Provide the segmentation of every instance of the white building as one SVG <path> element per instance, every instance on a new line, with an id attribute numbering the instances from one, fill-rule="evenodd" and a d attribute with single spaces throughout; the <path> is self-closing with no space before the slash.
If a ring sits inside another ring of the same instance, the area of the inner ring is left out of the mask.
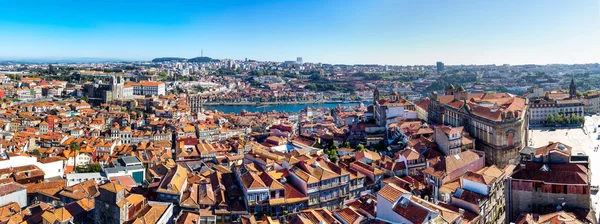
<path id="1" fill-rule="evenodd" d="M 0 206 L 3 206 L 8 204 L 14 202 L 18 203 L 21 208 L 27 206 L 27 187 L 18 183 L 14 182 L 6 184 L 0 186 Z"/>
<path id="2" fill-rule="evenodd" d="M 166 94 L 166 88 L 164 83 L 162 82 L 146 81 L 145 81 L 137 83 L 133 83 L 130 85 L 133 89 L 133 95 L 153 95 L 157 96 Z"/>
<path id="3" fill-rule="evenodd" d="M 90 180 L 95 180 L 97 184 L 101 184 L 109 180 L 109 179 L 104 173 L 98 172 L 96 173 L 70 173 L 65 175 L 66 184 L 67 186 L 71 186 Z"/>
<path id="4" fill-rule="evenodd" d="M 12 154 L 14 155 L 8 156 L 4 160 L 0 160 L 0 169 L 31 165 L 35 165 L 45 172 L 44 178 L 61 177 L 64 175 L 64 160 L 52 157 L 43 159 L 39 162 L 37 161 L 37 157 L 24 154 Z"/>

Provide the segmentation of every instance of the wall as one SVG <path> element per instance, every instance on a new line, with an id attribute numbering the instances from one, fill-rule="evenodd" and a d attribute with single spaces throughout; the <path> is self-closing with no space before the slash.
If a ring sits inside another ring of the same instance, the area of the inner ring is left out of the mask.
<path id="1" fill-rule="evenodd" d="M 377 218 L 378 218 L 389 221 L 396 221 L 399 223 L 408 223 L 407 220 L 402 217 L 392 210 L 393 208 L 393 202 L 389 202 L 389 201 L 378 194 L 377 195 L 377 206 L 376 204 Z"/>
<path id="2" fill-rule="evenodd" d="M 480 157 L 480 158 L 463 167 L 457 169 L 448 174 L 443 180 L 442 184 L 444 184 L 450 181 L 460 177 L 468 171 L 476 171 L 481 169 L 484 167 L 485 159 L 484 157 Z"/>
<path id="3" fill-rule="evenodd" d="M 58 177 L 58 176 L 62 177 L 64 174 L 64 169 L 63 162 L 64 161 L 60 160 L 58 161 L 46 163 L 38 163 L 36 164 L 40 169 L 44 171 L 45 175 L 44 178 L 47 179 L 53 177 Z"/>
<path id="4" fill-rule="evenodd" d="M 463 188 L 468 190 L 474 192 L 485 195 L 489 195 L 489 190 L 487 185 L 462 178 L 462 180 Z"/>
<path id="5" fill-rule="evenodd" d="M 36 165 L 37 163 L 37 159 L 36 157 L 24 156 L 13 156 L 6 160 L 0 161 L 0 169 L 4 169 L 5 168 L 22 166 L 29 165 Z"/>
<path id="6" fill-rule="evenodd" d="M 387 118 L 398 117 L 403 117 L 404 111 L 404 106 L 400 106 L 398 107 L 387 107 L 386 114 L 386 120 Z"/>
<path id="7" fill-rule="evenodd" d="M 0 206 L 3 206 L 8 204 L 12 202 L 17 202 L 21 208 L 27 206 L 27 195 L 25 187 L 24 189 L 19 190 L 10 194 L 5 195 L 0 197 Z"/>
<path id="8" fill-rule="evenodd" d="M 513 219 L 517 218 L 521 212 L 530 212 L 541 213 L 544 206 L 557 207 L 561 202 L 566 202 L 566 208 L 575 208 L 590 209 L 590 194 L 568 194 L 548 193 L 532 191 L 528 191 L 509 189 L 512 190 L 512 207 L 511 205 Z M 513 184 L 518 181 L 513 180 Z M 561 198 L 564 200 L 559 200 Z"/>
<path id="9" fill-rule="evenodd" d="M 169 203 L 158 202 L 152 201 L 148 201 L 148 204 L 151 205 L 157 204 L 162 205 L 168 205 L 168 207 L 160 218 L 156 223 L 172 223 L 173 219 L 173 204 Z"/>
<path id="10" fill-rule="evenodd" d="M 454 197 L 453 196 L 450 204 L 459 208 L 461 208 L 467 211 L 474 212 L 472 213 L 478 214 L 480 213 L 480 209 L 479 209 L 478 205 L 472 204 L 463 200 Z"/>

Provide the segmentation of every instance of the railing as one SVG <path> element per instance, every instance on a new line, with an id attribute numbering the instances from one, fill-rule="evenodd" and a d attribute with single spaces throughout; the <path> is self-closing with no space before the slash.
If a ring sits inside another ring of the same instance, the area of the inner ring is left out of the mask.
<path id="1" fill-rule="evenodd" d="M 338 183 L 331 183 L 333 184 L 321 185 L 320 187 L 321 191 L 323 189 L 326 189 L 339 186 L 341 185 Z"/>

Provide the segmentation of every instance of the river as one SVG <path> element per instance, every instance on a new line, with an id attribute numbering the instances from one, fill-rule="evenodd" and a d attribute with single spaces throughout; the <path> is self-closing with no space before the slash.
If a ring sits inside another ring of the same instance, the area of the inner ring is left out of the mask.
<path id="1" fill-rule="evenodd" d="M 332 108 L 337 107 L 338 103 L 316 103 L 318 104 L 285 104 L 275 105 L 257 106 L 251 105 L 253 106 L 229 105 L 206 105 L 203 107 L 207 110 L 215 110 L 226 113 L 240 113 L 242 109 L 250 112 L 258 112 L 273 111 L 273 110 L 277 111 L 281 111 L 291 113 L 296 113 L 305 108 L 310 106 L 319 107 L 323 107 Z M 339 103 L 342 106 L 358 106 L 360 103 Z"/>

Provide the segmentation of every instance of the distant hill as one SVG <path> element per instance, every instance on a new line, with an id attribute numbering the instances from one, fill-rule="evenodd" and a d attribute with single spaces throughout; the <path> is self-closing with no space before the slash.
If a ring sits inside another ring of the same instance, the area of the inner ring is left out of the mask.
<path id="1" fill-rule="evenodd" d="M 8 63 L 27 64 L 38 64 L 61 63 L 95 63 L 116 62 L 122 62 L 141 61 L 139 60 L 128 60 L 109 58 L 55 58 L 57 59 L 51 58 L 31 58 L 29 59 L 5 59 L 7 60 L 0 59 L 0 62 Z"/>
<path id="2" fill-rule="evenodd" d="M 183 58 L 173 57 L 159 57 L 161 58 L 156 58 L 152 59 L 152 62 L 167 62 L 174 61 L 183 62 L 187 60 L 188 59 Z"/>
<path id="3" fill-rule="evenodd" d="M 196 58 L 192 58 L 187 61 L 192 62 L 217 62 L 220 60 L 216 59 L 213 59 L 209 57 L 194 57 Z"/>
<path id="4" fill-rule="evenodd" d="M 188 59 L 184 58 L 174 57 L 162 57 L 158 58 L 155 58 L 151 61 L 154 62 L 169 62 L 173 61 L 182 62 L 216 62 L 220 60 L 216 59 L 213 59 L 209 57 L 197 57 Z"/>

